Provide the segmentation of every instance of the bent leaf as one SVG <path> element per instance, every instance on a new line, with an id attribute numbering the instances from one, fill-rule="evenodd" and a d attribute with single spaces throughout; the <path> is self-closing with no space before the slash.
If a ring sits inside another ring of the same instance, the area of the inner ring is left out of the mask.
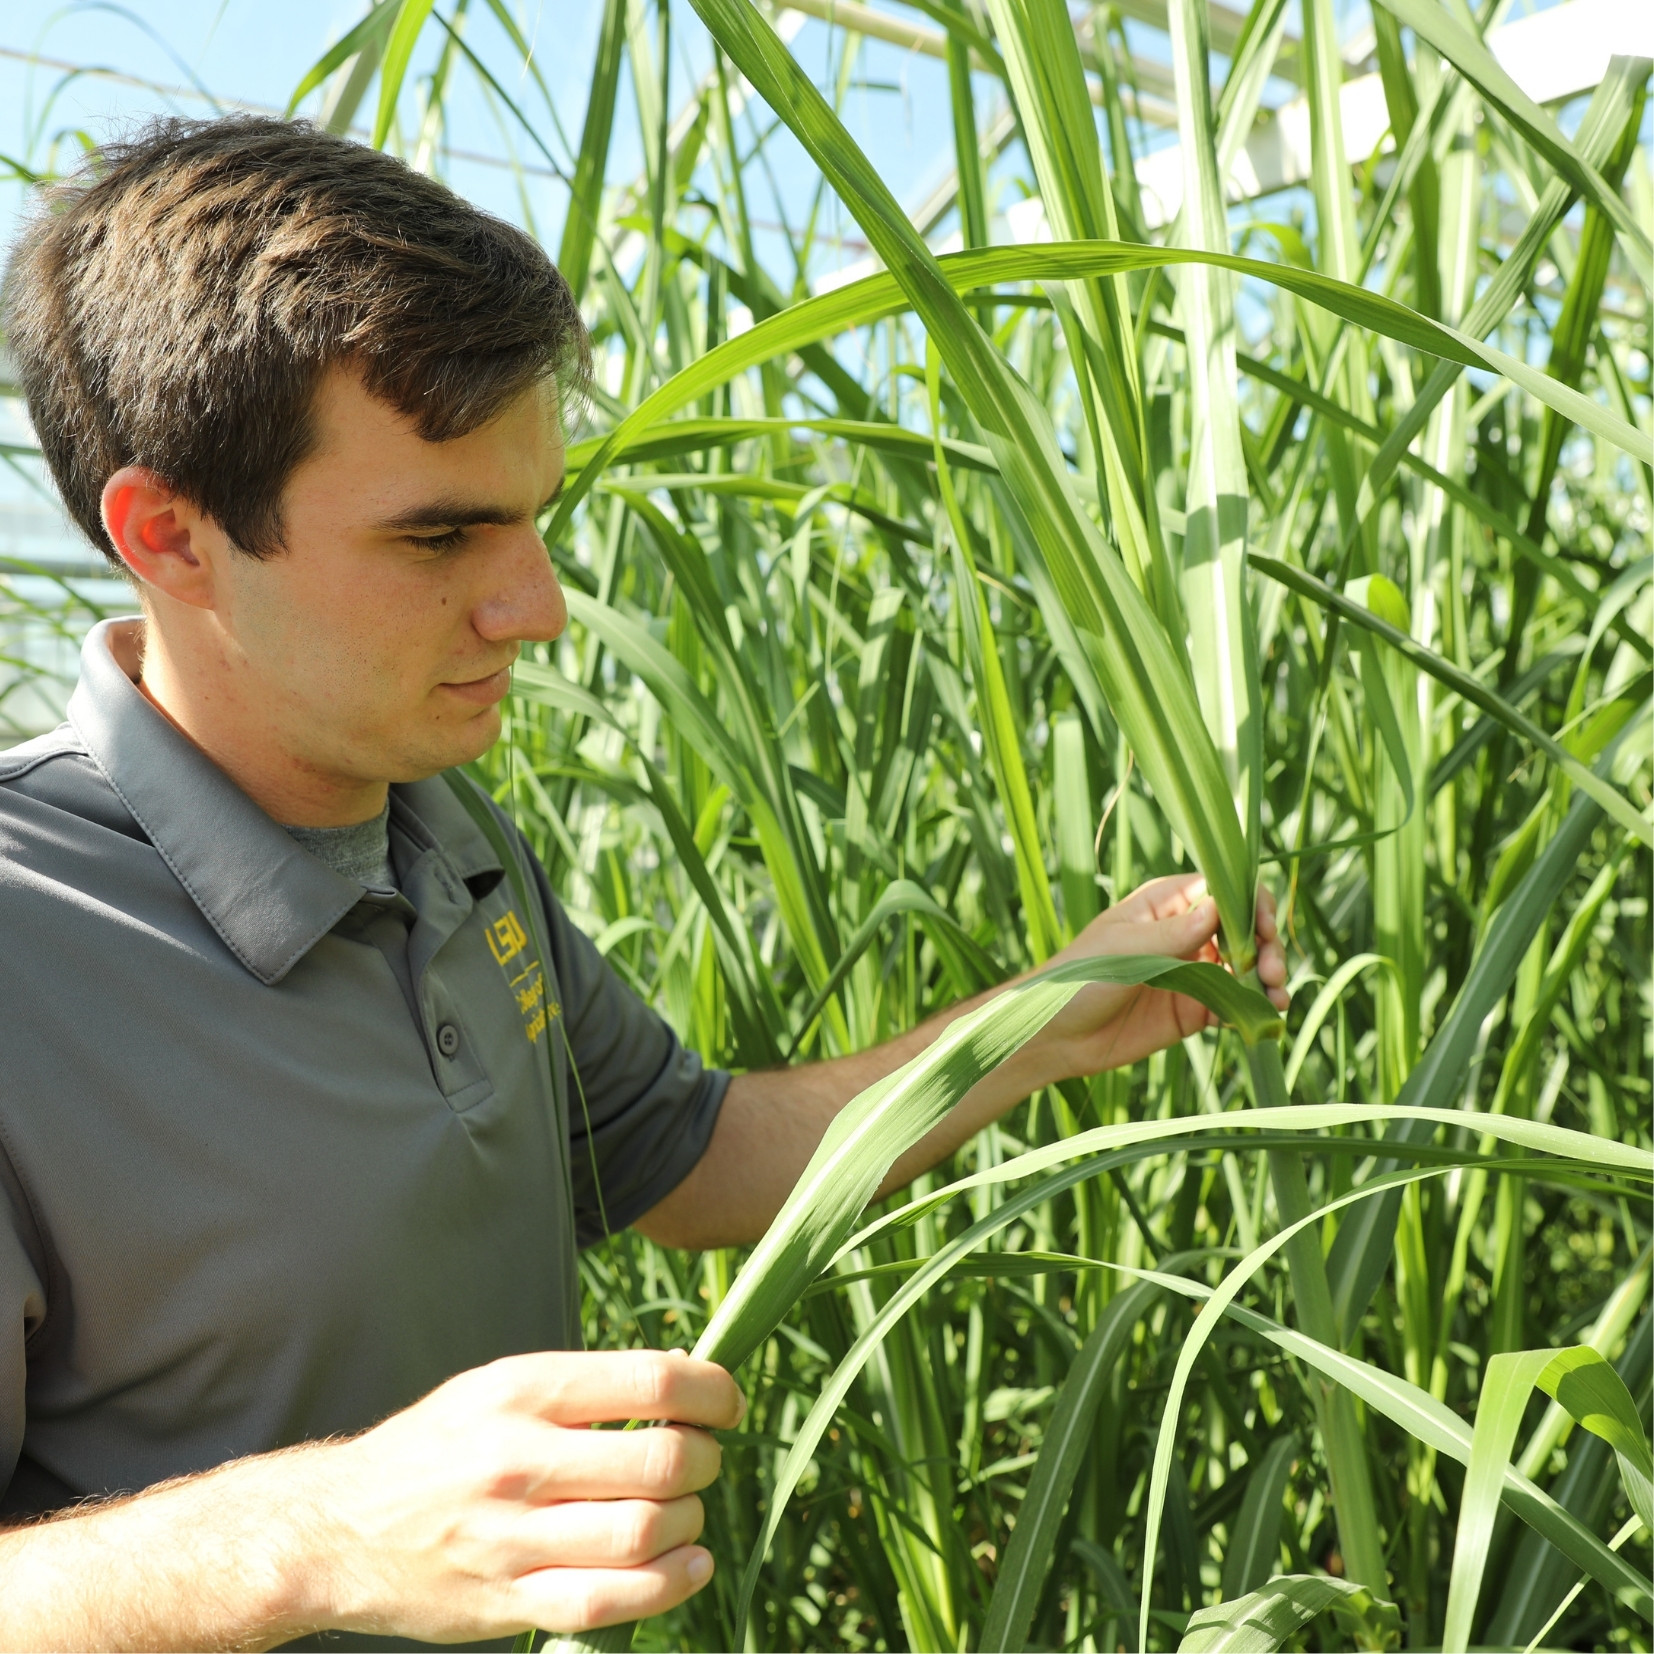
<path id="1" fill-rule="evenodd" d="M 1555 1400 L 1581 1427 L 1609 1443 L 1616 1455 L 1629 1502 L 1646 1529 L 1654 1532 L 1654 1462 L 1635 1402 L 1622 1377 L 1600 1352 L 1589 1345 L 1581 1345 L 1558 1352 L 1537 1377 L 1537 1386 Z"/>
<path id="2" fill-rule="evenodd" d="M 753 1251 L 695 1347 L 697 1356 L 736 1369 L 780 1321 L 801 1293 L 824 1268 L 899 1156 L 937 1124 L 970 1088 L 1033 1037 L 1085 984 L 1153 985 L 1192 996 L 1229 1021 L 1250 1041 L 1272 1036 L 1280 1021 L 1266 998 L 1216 966 L 1147 956 L 1119 956 L 1062 964 L 1024 982 L 949 1025 L 926 1051 L 857 1096 L 836 1116 L 774 1222 Z"/>
<path id="3" fill-rule="evenodd" d="M 1340 1617 L 1358 1621 L 1369 1645 L 1394 1648 L 1400 1641 L 1400 1617 L 1394 1604 L 1376 1597 L 1367 1588 L 1331 1576 L 1280 1575 L 1250 1594 L 1202 1609 L 1192 1616 L 1178 1654 L 1273 1654 L 1286 1640 L 1326 1610 L 1341 1611 Z"/>

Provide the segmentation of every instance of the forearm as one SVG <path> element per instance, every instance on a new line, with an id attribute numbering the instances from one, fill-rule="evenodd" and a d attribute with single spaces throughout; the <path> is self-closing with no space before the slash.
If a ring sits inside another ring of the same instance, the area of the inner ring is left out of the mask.
<path id="1" fill-rule="evenodd" d="M 757 1241 L 780 1208 L 835 1115 L 858 1093 L 926 1049 L 950 1023 L 1016 984 L 1010 981 L 953 1007 L 909 1033 L 867 1052 L 805 1067 L 752 1072 L 731 1082 L 711 1143 L 690 1175 L 636 1225 L 644 1234 L 665 1244 L 700 1249 Z M 1205 1006 L 1177 993 L 1131 985 L 1094 982 L 1080 988 L 1019 1051 L 969 1091 L 947 1116 L 894 1162 L 877 1193 L 888 1194 L 947 1157 L 976 1131 L 1043 1086 L 1133 1063 L 1209 1025 Z M 1217 909 L 1196 877 L 1174 876 L 1152 881 L 1096 919 L 1050 965 L 1128 953 L 1216 961 Z M 1259 894 L 1259 974 L 1279 1009 L 1287 1008 L 1285 960 L 1276 929 L 1272 901 Z"/>
<path id="2" fill-rule="evenodd" d="M 307 1448 L 238 1462 L 128 1499 L 0 1533 L 0 1647 L 7 1649 L 255 1649 L 271 1647 L 315 1627 L 307 1601 L 311 1470 L 321 1449 Z"/>
<path id="3" fill-rule="evenodd" d="M 695 1249 L 744 1244 L 757 1240 L 767 1229 L 834 1118 L 851 1099 L 925 1050 L 950 1023 L 1004 991 L 1004 984 L 954 1006 L 907 1033 L 865 1052 L 807 1065 L 750 1072 L 731 1080 L 714 1134 L 701 1161 L 677 1189 L 639 1222 L 638 1228 L 661 1243 Z M 1006 1062 L 971 1089 L 939 1124 L 913 1145 L 892 1165 L 877 1194 L 880 1199 L 946 1158 L 976 1132 L 1051 1079 L 1049 1052 L 1037 1047 Z"/>

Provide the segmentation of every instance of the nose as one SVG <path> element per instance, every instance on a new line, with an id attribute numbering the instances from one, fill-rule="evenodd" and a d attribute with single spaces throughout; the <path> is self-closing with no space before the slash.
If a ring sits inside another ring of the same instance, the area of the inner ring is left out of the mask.
<path id="1" fill-rule="evenodd" d="M 488 590 L 473 608 L 472 623 L 479 635 L 489 641 L 550 642 L 561 636 L 568 619 L 565 598 L 544 544 L 530 524 L 501 537 L 499 562 Z"/>

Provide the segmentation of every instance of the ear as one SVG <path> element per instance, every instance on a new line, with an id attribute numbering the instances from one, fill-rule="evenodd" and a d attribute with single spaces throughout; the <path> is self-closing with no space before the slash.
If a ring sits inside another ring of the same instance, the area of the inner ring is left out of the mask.
<path id="1" fill-rule="evenodd" d="M 128 466 L 117 470 L 104 484 L 101 501 L 102 520 L 110 541 L 138 581 L 192 607 L 213 607 L 215 554 L 224 546 L 224 536 L 215 523 L 156 474 L 142 467 Z"/>

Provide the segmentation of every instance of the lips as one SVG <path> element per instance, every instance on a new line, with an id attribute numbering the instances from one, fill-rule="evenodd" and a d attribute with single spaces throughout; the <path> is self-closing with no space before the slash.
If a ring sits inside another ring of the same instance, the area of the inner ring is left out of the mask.
<path id="1" fill-rule="evenodd" d="M 494 705 L 509 693 L 511 681 L 511 669 L 507 666 L 494 673 L 474 680 L 444 683 L 439 687 L 464 701 L 479 706 Z"/>

